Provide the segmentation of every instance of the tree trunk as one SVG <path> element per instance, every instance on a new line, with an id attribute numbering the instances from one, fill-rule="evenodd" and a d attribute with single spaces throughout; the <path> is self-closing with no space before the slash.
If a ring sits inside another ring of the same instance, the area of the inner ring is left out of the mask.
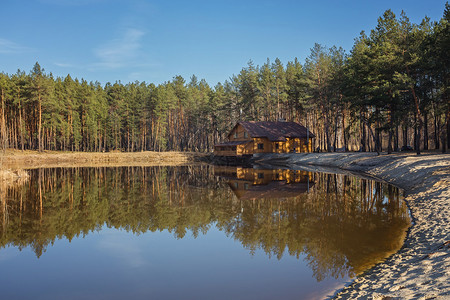
<path id="1" fill-rule="evenodd" d="M 415 127 L 417 127 L 416 142 L 417 142 L 416 151 L 417 155 L 420 155 L 420 134 L 423 124 L 422 116 L 419 104 L 419 99 L 416 94 L 415 90 L 414 85 L 411 84 L 410 87 L 414 101 L 416 112 L 417 119 Z M 410 76 L 410 72 L 408 66 L 406 66 L 406 70 L 409 77 Z M 418 125 L 417 123 L 418 120 Z"/>
<path id="2" fill-rule="evenodd" d="M 408 128 L 407 124 L 404 124 L 403 127 L 403 147 L 406 147 L 408 144 Z"/>
<path id="3" fill-rule="evenodd" d="M 416 113 L 415 116 L 415 122 L 414 139 L 414 147 L 417 154 L 418 155 L 420 155 L 420 129 L 421 125 L 416 121 L 418 121 L 418 117 Z M 420 121 L 419 122 L 420 124 Z"/>
<path id="4" fill-rule="evenodd" d="M 309 149 L 310 142 L 309 135 L 309 126 L 308 117 L 306 114 L 306 128 L 307 132 L 306 143 L 307 151 L 305 152 L 310 152 Z"/>
<path id="5" fill-rule="evenodd" d="M 2 87 L 1 92 L 1 107 L 2 111 L 1 118 L 1 130 L 0 128 L 1 136 L 1 140 L 2 150 L 4 151 L 6 150 L 7 136 L 6 129 L 5 110 L 5 97 L 4 90 Z"/>
<path id="6" fill-rule="evenodd" d="M 127 132 L 127 152 L 130 152 L 130 130 L 128 125 Z"/>
<path id="7" fill-rule="evenodd" d="M 20 138 L 21 150 L 24 151 L 24 137 L 23 133 L 24 129 L 23 127 L 22 112 L 22 105 L 20 99 L 20 90 L 19 88 L 17 92 L 18 98 L 18 103 L 19 121 L 19 130 Z"/>
<path id="8" fill-rule="evenodd" d="M 371 134 L 375 145 L 374 144 L 374 148 L 378 155 L 380 155 L 380 151 L 379 140 L 379 134 L 377 134 L 378 131 L 376 131 L 376 133 L 378 136 L 374 135 L 372 128 L 369 126 L 368 126 L 370 134 Z"/>
<path id="9" fill-rule="evenodd" d="M 41 100 L 41 96 L 39 93 L 38 98 L 39 121 L 38 128 L 38 144 L 39 152 L 41 152 L 43 151 L 42 142 L 42 107 Z"/>
<path id="10" fill-rule="evenodd" d="M 378 144 L 378 142 L 377 138 L 374 134 L 372 129 L 371 126 L 369 126 L 366 122 L 368 121 L 364 119 L 362 119 L 367 126 L 368 128 L 369 134 L 371 135 L 374 142 L 375 143 L 375 147 L 374 148 L 378 155 L 380 155 Z"/>
<path id="11" fill-rule="evenodd" d="M 380 153 L 381 152 L 380 145 L 380 132 L 377 127 L 376 129 L 375 127 L 375 149 L 377 153 Z"/>
<path id="12" fill-rule="evenodd" d="M 448 116 L 445 121 L 446 121 L 447 124 L 442 125 L 445 127 L 441 130 L 442 151 L 442 153 L 446 153 L 447 149 L 447 138 L 449 130 L 448 129 Z"/>
<path id="13" fill-rule="evenodd" d="M 446 118 L 446 125 L 447 141 L 447 148 L 450 148 L 450 110 L 448 110 Z"/>
<path id="14" fill-rule="evenodd" d="M 342 114 L 342 124 L 343 130 L 342 128 L 343 136 L 344 151 L 348 151 L 348 140 L 346 135 L 346 131 L 345 116 L 345 109 L 343 109 Z"/>
<path id="15" fill-rule="evenodd" d="M 329 125 L 328 116 L 326 113 L 325 118 L 325 128 L 326 142 L 327 152 L 331 152 L 331 143 L 330 138 Z"/>
<path id="16" fill-rule="evenodd" d="M 393 130 L 393 122 L 392 109 L 391 107 L 389 118 L 390 118 L 389 123 L 390 123 L 389 126 L 388 135 L 389 133 L 388 140 L 388 154 L 392 154 L 392 148 Z"/>
<path id="17" fill-rule="evenodd" d="M 333 150 L 333 152 L 335 152 L 338 150 L 336 149 L 338 145 L 337 146 L 337 141 L 338 125 L 338 113 L 336 112 L 335 120 L 334 133 Z"/>
<path id="18" fill-rule="evenodd" d="M 366 138 L 367 140 L 366 133 L 366 128 L 365 123 L 363 120 L 365 117 L 364 113 L 360 111 L 360 118 L 361 136 L 361 150 L 362 152 L 366 152 L 367 151 L 366 144 Z"/>
<path id="19" fill-rule="evenodd" d="M 424 115 L 424 146 L 424 150 L 428 150 L 428 114 L 425 110 Z"/>
<path id="20" fill-rule="evenodd" d="M 397 152 L 399 151 L 399 126 L 397 125 L 395 129 L 394 144 L 394 151 Z"/>
<path id="21" fill-rule="evenodd" d="M 392 154 L 392 142 L 393 136 L 392 129 L 389 129 L 388 142 L 388 154 Z"/>
<path id="22" fill-rule="evenodd" d="M 439 120 L 436 111 L 434 111 L 434 132 L 435 150 L 441 149 L 440 148 L 440 142 L 439 129 L 440 131 Z"/>

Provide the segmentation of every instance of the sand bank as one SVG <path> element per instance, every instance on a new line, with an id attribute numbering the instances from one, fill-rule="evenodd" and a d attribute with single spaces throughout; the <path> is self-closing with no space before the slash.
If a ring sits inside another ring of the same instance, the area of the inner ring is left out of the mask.
<path id="1" fill-rule="evenodd" d="M 151 151 L 137 152 L 109 152 L 105 153 L 91 152 L 73 152 L 47 151 L 41 152 L 28 150 L 24 151 L 9 149 L 0 154 L 0 184 L 6 186 L 25 181 L 29 177 L 25 169 L 44 168 L 67 167 L 108 167 L 131 166 L 175 166 L 192 164 L 204 160 L 207 154 L 190 152 L 155 152 Z"/>
<path id="2" fill-rule="evenodd" d="M 8 150 L 2 157 L 2 164 L 0 169 L 28 169 L 44 167 L 44 168 L 59 167 L 87 167 L 110 166 L 154 166 L 163 165 L 170 166 L 190 164 L 199 161 L 206 154 L 190 152 L 177 152 L 173 151 L 163 152 L 146 151 L 142 152 L 108 152 L 104 153 L 92 152 L 69 152 L 47 151 L 42 152 L 30 151 Z"/>
<path id="3" fill-rule="evenodd" d="M 339 299 L 450 299 L 450 154 L 429 154 L 417 156 L 413 154 L 378 155 L 373 153 L 312 153 L 310 154 L 289 154 L 278 156 L 274 161 L 276 165 L 329 167 L 363 174 L 380 179 L 404 189 L 406 193 L 406 200 L 410 208 L 413 221 L 403 247 L 395 254 L 357 278 L 348 286 L 342 289 L 334 298 Z M 269 163 L 274 157 L 262 157 L 261 163 Z"/>

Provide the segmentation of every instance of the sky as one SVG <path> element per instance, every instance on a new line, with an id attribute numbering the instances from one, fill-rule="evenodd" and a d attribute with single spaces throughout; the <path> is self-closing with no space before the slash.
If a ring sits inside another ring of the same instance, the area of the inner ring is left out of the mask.
<path id="1" fill-rule="evenodd" d="M 297 58 L 302 64 L 316 42 L 328 47 L 337 46 L 349 51 L 362 30 L 368 32 L 376 26 L 378 18 L 389 8 L 398 16 L 403 9 L 413 23 L 420 23 L 425 16 L 436 22 L 442 17 L 446 0 L 315 0 L 311 1 L 295 0 L 258 1 L 246 0 L 89 0 L 2 0 L 0 23 L 0 72 L 13 74 L 19 69 L 28 73 L 37 61 L 48 73 L 63 77 L 67 76 L 102 83 L 121 81 L 125 83 L 136 81 L 161 84 L 180 74 L 187 82 L 194 73 L 200 79 L 204 79 L 212 86 L 229 79 L 233 74 L 237 74 L 251 59 L 255 65 L 263 65 L 269 58 L 272 63 L 278 57 L 284 64 Z"/>

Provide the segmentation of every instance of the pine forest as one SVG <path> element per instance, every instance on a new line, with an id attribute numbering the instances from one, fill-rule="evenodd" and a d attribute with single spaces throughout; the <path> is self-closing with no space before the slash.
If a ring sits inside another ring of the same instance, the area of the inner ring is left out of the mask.
<path id="1" fill-rule="evenodd" d="M 450 6 L 447 2 L 441 20 L 435 21 L 426 18 L 419 24 L 413 24 L 403 12 L 399 17 L 388 9 L 378 20 L 377 26 L 369 33 L 363 32 L 356 38 L 352 49 L 347 53 L 341 48 L 314 44 L 304 62 L 295 59 L 287 62 L 267 60 L 263 65 L 256 65 L 251 61 L 228 80 L 213 87 L 193 75 L 188 81 L 179 75 L 162 84 L 139 82 L 125 83 L 119 82 L 102 84 L 70 77 L 56 77 L 36 63 L 29 73 L 19 70 L 14 74 L 0 73 L 1 112 L 0 117 L 1 149 L 79 151 L 103 152 L 108 151 L 211 151 L 214 144 L 224 140 L 230 129 L 239 121 L 273 121 L 281 119 L 299 122 L 309 128 L 317 136 L 314 147 L 318 151 L 333 151 L 337 150 L 391 152 L 410 147 L 417 151 L 438 149 L 445 153 L 450 145 Z"/>

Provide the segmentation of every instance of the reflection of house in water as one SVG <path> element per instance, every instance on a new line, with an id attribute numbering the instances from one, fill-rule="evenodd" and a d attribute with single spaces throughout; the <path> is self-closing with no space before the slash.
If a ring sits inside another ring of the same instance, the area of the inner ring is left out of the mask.
<path id="1" fill-rule="evenodd" d="M 313 173 L 305 171 L 295 170 L 268 170 L 237 167 L 228 167 L 220 166 L 215 168 L 215 175 L 226 178 L 230 187 L 238 198 L 242 200 L 254 200 L 264 198 L 292 198 L 308 192 L 310 188 L 314 185 Z"/>

